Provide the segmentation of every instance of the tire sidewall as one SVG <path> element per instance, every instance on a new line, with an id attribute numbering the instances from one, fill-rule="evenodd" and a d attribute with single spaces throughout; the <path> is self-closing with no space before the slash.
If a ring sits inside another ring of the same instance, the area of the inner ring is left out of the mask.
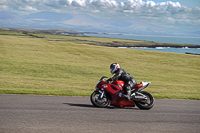
<path id="1" fill-rule="evenodd" d="M 144 91 L 139 92 L 141 93 L 148 96 L 150 98 L 150 102 L 151 102 L 148 106 L 144 106 L 141 104 L 142 103 L 138 101 L 134 101 L 137 107 L 144 110 L 148 110 L 152 108 L 154 105 L 155 100 L 153 96 L 148 92 Z"/>
<path id="2" fill-rule="evenodd" d="M 106 96 L 107 102 L 104 104 L 99 104 L 96 102 L 95 101 L 95 95 L 100 93 L 98 91 L 94 91 L 91 95 L 90 98 L 92 104 L 96 107 L 104 108 L 108 106 L 110 103 L 110 98 L 107 94 Z"/>

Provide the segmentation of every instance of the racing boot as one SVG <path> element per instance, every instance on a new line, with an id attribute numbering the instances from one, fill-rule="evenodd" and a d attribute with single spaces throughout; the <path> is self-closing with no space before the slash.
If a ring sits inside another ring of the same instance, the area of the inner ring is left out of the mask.
<path id="1" fill-rule="evenodd" d="M 127 102 L 128 101 L 131 99 L 131 90 L 129 89 L 127 89 L 127 95 L 123 95 L 123 96 Z"/>

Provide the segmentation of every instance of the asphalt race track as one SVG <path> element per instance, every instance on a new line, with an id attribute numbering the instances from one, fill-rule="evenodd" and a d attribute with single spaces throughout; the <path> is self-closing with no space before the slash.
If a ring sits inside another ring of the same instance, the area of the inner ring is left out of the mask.
<path id="1" fill-rule="evenodd" d="M 89 97 L 79 97 L 57 96 L 50 96 L 28 95 L 10 95 L 0 94 L 0 133 L 123 133 L 191 133 L 200 133 L 200 100 L 176 100 L 156 99 L 155 106 L 150 110 L 141 110 L 136 107 L 134 108 L 115 108 L 111 107 L 107 108 L 99 108 L 93 107 L 90 101 Z"/>

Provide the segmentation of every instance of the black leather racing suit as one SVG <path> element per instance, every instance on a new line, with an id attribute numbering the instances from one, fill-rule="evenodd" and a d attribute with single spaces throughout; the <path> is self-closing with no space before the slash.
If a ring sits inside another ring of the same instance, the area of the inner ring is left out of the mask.
<path id="1" fill-rule="evenodd" d="M 112 78 L 111 77 L 112 81 L 119 80 L 123 80 L 125 83 L 125 94 L 128 95 L 129 98 L 131 94 L 131 88 L 133 88 L 137 83 L 133 76 L 131 75 L 127 72 L 121 68 L 120 68 L 116 70 L 115 74 Z"/>

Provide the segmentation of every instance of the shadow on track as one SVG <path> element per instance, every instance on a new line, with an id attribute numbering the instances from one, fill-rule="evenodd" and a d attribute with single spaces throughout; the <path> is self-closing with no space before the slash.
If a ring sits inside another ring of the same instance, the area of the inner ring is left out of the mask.
<path id="1" fill-rule="evenodd" d="M 68 104 L 66 105 L 72 106 L 85 107 L 96 108 L 92 105 L 86 104 L 79 104 L 67 103 L 62 103 L 64 104 Z"/>
<path id="2" fill-rule="evenodd" d="M 93 108 L 98 108 L 100 107 L 96 107 L 92 105 L 88 104 L 80 104 L 68 103 L 64 103 L 62 104 L 66 104 L 70 106 L 82 107 Z M 131 109 L 138 110 L 140 109 L 133 107 L 135 108 L 131 107 L 126 107 L 122 108 L 110 106 L 107 107 L 103 109 Z"/>
<path id="3" fill-rule="evenodd" d="M 100 107 L 96 107 L 92 105 L 86 104 L 78 104 L 68 103 L 64 103 L 62 104 L 66 104 L 70 106 L 74 106 L 81 107 L 94 108 L 98 108 Z M 104 109 L 114 109 L 114 107 L 111 107 L 109 106 Z"/>

